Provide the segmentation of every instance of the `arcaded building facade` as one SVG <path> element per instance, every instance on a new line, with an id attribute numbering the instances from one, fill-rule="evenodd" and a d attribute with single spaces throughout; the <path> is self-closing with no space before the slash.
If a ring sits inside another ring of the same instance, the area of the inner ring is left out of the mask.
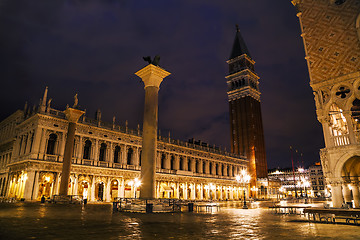
<path id="1" fill-rule="evenodd" d="M 332 200 L 334 207 L 341 207 L 343 203 L 353 202 L 355 207 L 360 207 L 359 190 L 360 162 L 360 36 L 360 0 L 294 0 L 292 2 L 296 8 L 300 23 L 310 78 L 310 84 L 314 92 L 317 117 L 323 128 L 325 148 L 321 150 L 320 154 L 325 180 L 331 187 Z"/>
<path id="2" fill-rule="evenodd" d="M 59 193 L 59 188 L 66 135 L 68 123 L 63 112 L 52 108 L 47 100 L 47 88 L 42 101 L 38 108 L 19 110 L 0 123 L 0 194 L 4 197 L 29 200 L 38 200 L 43 196 L 51 198 Z M 91 201 L 110 201 L 118 197 L 139 197 L 139 188 L 141 161 L 142 135 L 140 129 L 134 130 L 128 129 L 127 124 L 120 126 L 114 123 L 106 123 L 101 120 L 101 113 L 99 111 L 95 120 L 83 115 L 77 123 L 68 195 L 78 195 Z M 200 145 L 162 137 L 158 137 L 157 145 L 156 188 L 156 198 L 199 199 L 213 200 L 238 199 L 242 197 L 243 185 L 235 180 L 235 176 L 243 169 L 247 170 L 248 161 L 244 158 L 204 144 Z"/>

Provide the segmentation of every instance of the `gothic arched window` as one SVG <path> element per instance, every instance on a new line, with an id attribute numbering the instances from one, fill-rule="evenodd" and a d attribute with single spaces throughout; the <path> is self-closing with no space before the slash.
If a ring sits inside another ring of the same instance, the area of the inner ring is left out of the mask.
<path id="1" fill-rule="evenodd" d="M 84 159 L 90 159 L 91 148 L 92 142 L 90 140 L 86 140 L 84 145 L 83 158 Z"/>
<path id="2" fill-rule="evenodd" d="M 55 146 L 57 138 L 57 135 L 55 134 L 50 134 L 49 137 L 48 141 L 46 154 L 54 155 L 55 153 Z"/>

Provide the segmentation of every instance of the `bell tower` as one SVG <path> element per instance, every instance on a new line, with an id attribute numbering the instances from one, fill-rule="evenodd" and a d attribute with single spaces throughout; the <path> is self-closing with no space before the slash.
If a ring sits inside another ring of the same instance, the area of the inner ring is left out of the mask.
<path id="1" fill-rule="evenodd" d="M 229 75 L 226 76 L 228 88 L 228 96 L 230 117 L 231 139 L 231 151 L 236 154 L 245 155 L 250 160 L 250 164 L 249 168 L 252 181 L 252 186 L 255 186 L 257 178 L 267 178 L 267 164 L 265 150 L 264 137 L 261 110 L 259 83 L 259 76 L 256 74 L 254 66 L 255 62 L 252 58 L 244 41 L 240 33 L 238 26 L 236 26 L 236 35 L 230 57 L 227 62 L 229 67 Z"/>

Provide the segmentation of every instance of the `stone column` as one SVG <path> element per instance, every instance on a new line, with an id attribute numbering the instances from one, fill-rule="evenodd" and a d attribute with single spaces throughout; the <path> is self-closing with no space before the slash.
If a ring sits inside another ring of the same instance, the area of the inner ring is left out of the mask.
<path id="1" fill-rule="evenodd" d="M 25 200 L 32 200 L 32 194 L 34 185 L 35 175 L 36 177 L 35 171 L 31 170 L 27 172 L 27 178 L 25 183 L 24 192 L 24 196 Z"/>
<path id="2" fill-rule="evenodd" d="M 71 108 L 67 108 L 64 112 L 69 122 L 68 127 L 67 136 L 65 146 L 64 154 L 64 158 L 62 166 L 62 174 L 60 186 L 59 195 L 65 196 L 68 195 L 68 188 L 71 168 L 72 158 L 73 149 L 74 145 L 74 141 L 76 126 L 76 124 L 79 118 L 79 117 L 85 112 L 80 110 Z"/>
<path id="3" fill-rule="evenodd" d="M 352 198 L 351 200 L 351 193 L 347 183 L 344 183 L 342 187 L 344 199 L 345 203 L 351 202 Z"/>
<path id="4" fill-rule="evenodd" d="M 354 204 L 354 208 L 359 208 L 360 206 L 359 190 L 359 187 L 357 183 L 353 183 L 351 187 L 352 189 Z"/>
<path id="5" fill-rule="evenodd" d="M 341 208 L 343 201 L 342 195 L 341 184 L 337 184 L 333 183 L 332 185 L 331 183 L 332 199 L 333 207 L 336 208 Z"/>
<path id="6" fill-rule="evenodd" d="M 54 195 L 58 195 L 59 191 L 59 179 L 60 173 L 57 172 L 53 175 L 55 176 L 54 185 Z"/>
<path id="7" fill-rule="evenodd" d="M 145 93 L 144 116 L 143 125 L 142 158 L 141 177 L 142 185 L 140 191 L 140 197 L 144 199 L 151 199 L 156 197 L 155 179 L 156 171 L 156 161 L 157 139 L 158 113 L 158 95 L 159 87 L 164 78 L 171 74 L 160 67 L 150 64 L 136 73 L 135 74 L 141 78 L 145 85 Z"/>
<path id="8" fill-rule="evenodd" d="M 179 155 L 175 155 L 174 168 L 175 170 L 179 170 L 180 168 L 180 159 Z"/>

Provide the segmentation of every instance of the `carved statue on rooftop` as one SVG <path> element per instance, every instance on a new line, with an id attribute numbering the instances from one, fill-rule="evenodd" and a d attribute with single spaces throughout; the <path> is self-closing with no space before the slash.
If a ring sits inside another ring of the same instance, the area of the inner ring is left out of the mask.
<path id="1" fill-rule="evenodd" d="M 78 94 L 76 93 L 74 97 L 74 104 L 72 108 L 78 108 Z"/>

